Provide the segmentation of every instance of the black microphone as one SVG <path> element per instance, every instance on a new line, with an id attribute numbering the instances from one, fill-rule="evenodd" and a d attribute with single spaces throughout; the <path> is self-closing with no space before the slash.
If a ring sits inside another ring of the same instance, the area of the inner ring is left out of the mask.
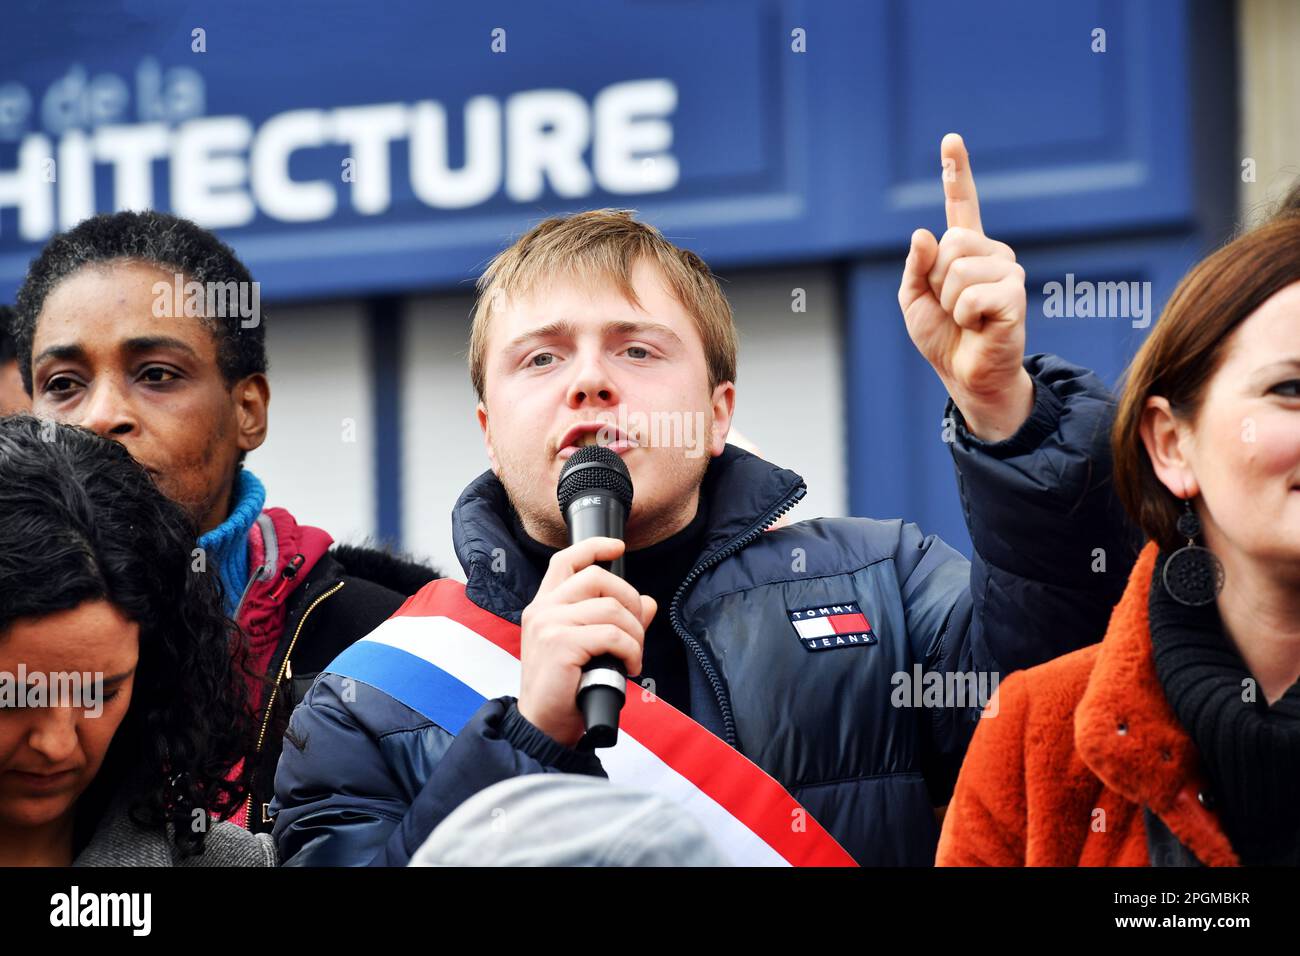
<path id="1" fill-rule="evenodd" d="M 557 498 L 568 529 L 570 545 L 595 536 L 623 539 L 627 517 L 631 509 L 633 494 L 632 482 L 627 467 L 618 454 L 603 446 L 593 445 L 580 448 L 567 460 L 561 472 L 557 488 Z M 594 747 L 612 747 L 617 741 L 620 713 L 625 700 L 626 672 L 623 662 L 613 655 L 599 655 L 585 664 L 577 695 L 577 704 L 583 716 L 586 732 L 584 740 Z M 620 578 L 624 577 L 624 562 L 621 556 L 612 562 L 598 562 Z"/>

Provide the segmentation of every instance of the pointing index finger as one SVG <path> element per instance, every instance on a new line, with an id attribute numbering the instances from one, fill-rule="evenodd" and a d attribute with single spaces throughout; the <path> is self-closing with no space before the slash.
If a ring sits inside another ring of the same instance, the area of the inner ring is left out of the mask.
<path id="1" fill-rule="evenodd" d="M 947 224 L 949 228 L 960 227 L 983 232 L 975 183 L 964 141 L 958 133 L 949 133 L 942 139 L 941 152 Z"/>

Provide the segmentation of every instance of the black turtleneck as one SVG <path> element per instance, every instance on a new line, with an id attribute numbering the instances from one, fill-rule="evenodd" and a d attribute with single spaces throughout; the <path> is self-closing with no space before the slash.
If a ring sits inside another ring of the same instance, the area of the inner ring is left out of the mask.
<path id="1" fill-rule="evenodd" d="M 625 577 L 640 593 L 656 600 L 657 610 L 646 635 L 641 680 L 653 679 L 655 694 L 681 711 L 690 713 L 687 651 L 669 622 L 670 604 L 678 588 L 701 555 L 706 524 L 705 506 L 702 499 L 697 513 L 688 525 L 667 539 L 640 550 L 628 552 L 625 557 Z M 512 534 L 543 576 L 550 559 L 557 549 L 541 544 L 528 535 L 512 508 L 511 513 Z"/>
<path id="2" fill-rule="evenodd" d="M 1161 581 L 1166 554 L 1159 554 L 1149 598 L 1150 628 L 1156 671 L 1171 706 L 1197 747 L 1221 824 L 1243 865 L 1300 865 L 1300 681 L 1270 707 L 1224 629 L 1215 603 L 1191 608 L 1170 598 Z"/>

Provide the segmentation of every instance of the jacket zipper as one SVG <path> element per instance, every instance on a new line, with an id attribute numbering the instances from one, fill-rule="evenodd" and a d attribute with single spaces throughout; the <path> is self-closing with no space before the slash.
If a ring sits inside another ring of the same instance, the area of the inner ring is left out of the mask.
<path id="1" fill-rule="evenodd" d="M 680 606 L 686 591 L 703 571 L 736 553 L 754 540 L 806 495 L 806 486 L 800 483 L 793 491 L 771 508 L 759 522 L 694 567 L 678 587 L 670 606 L 670 621 L 675 631 L 702 667 L 718 702 L 724 725 L 724 739 L 733 748 L 737 747 L 736 730 L 727 692 L 715 668 L 699 642 L 685 628 L 680 618 Z"/>
<path id="2" fill-rule="evenodd" d="M 249 790 L 245 806 L 245 822 L 248 829 L 252 829 L 251 809 L 254 778 L 256 771 L 257 758 L 262 750 L 280 684 L 289 666 L 289 660 L 297 640 L 310 614 L 323 601 L 343 588 L 346 582 L 341 581 L 334 586 L 314 599 L 304 612 L 298 623 L 287 649 L 269 696 L 253 757 L 253 764 L 249 777 Z M 294 558 L 301 565 L 302 556 L 298 555 Z M 292 578 L 287 567 L 284 574 Z"/>

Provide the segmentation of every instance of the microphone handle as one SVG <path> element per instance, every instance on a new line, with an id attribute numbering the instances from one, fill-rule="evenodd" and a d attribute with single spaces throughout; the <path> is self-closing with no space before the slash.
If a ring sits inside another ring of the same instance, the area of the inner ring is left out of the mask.
<path id="1" fill-rule="evenodd" d="M 571 503 L 565 515 L 566 523 L 568 527 L 570 544 L 574 544 L 592 537 L 608 537 L 622 540 L 625 534 L 626 514 L 623 504 L 607 492 L 595 491 L 590 494 L 581 496 Z M 625 580 L 624 557 L 620 556 L 612 561 L 597 563 Z"/>
<path id="2" fill-rule="evenodd" d="M 585 663 L 577 697 L 577 704 L 583 716 L 586 733 L 584 740 L 594 748 L 611 747 L 617 742 L 620 714 L 626 696 L 626 668 L 620 659 L 612 655 L 600 655 Z M 626 519 L 625 507 L 613 496 L 599 490 L 577 498 L 565 512 L 571 544 L 596 536 L 623 539 Z M 621 578 L 625 578 L 623 556 L 611 561 L 598 563 Z"/>

